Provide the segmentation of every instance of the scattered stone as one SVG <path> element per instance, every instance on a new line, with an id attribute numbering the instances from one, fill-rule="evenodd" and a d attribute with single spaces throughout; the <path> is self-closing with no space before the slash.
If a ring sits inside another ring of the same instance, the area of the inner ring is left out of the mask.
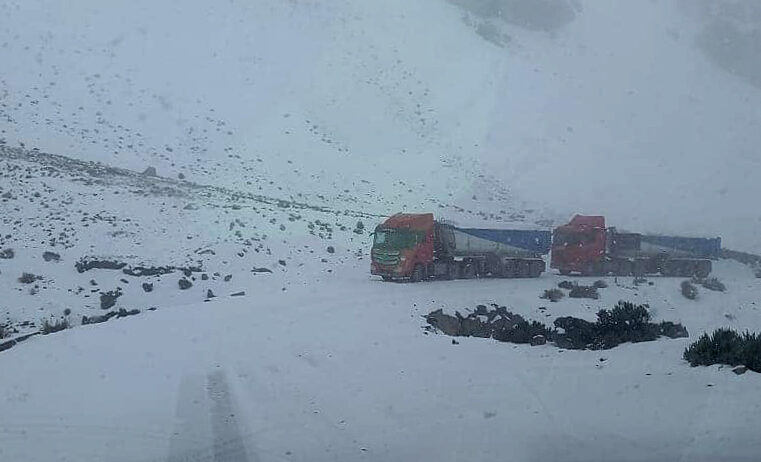
<path id="1" fill-rule="evenodd" d="M 747 372 L 748 368 L 746 366 L 742 365 L 738 365 L 732 369 L 733 370 L 731 371 L 737 375 L 741 375 Z"/>
<path id="2" fill-rule="evenodd" d="M 207 291 L 206 298 L 208 299 L 215 298 L 216 296 L 211 289 L 208 289 Z"/>
<path id="3" fill-rule="evenodd" d="M 278 263 L 282 266 L 286 266 L 286 261 L 281 259 L 277 261 L 279 262 Z"/>
<path id="4" fill-rule="evenodd" d="M 178 175 L 178 179 L 182 180 L 185 179 L 185 176 L 181 171 Z"/>
<path id="5" fill-rule="evenodd" d="M 53 252 L 49 251 L 45 251 L 42 256 L 45 262 L 52 262 L 50 261 L 59 262 L 60 260 L 60 254 Z"/>
<path id="6" fill-rule="evenodd" d="M 188 280 L 184 278 L 182 278 L 178 280 L 178 285 L 181 290 L 185 290 L 190 288 L 194 284 Z"/>
<path id="7" fill-rule="evenodd" d="M 13 259 L 15 256 L 15 251 L 11 248 L 7 248 L 0 251 L 0 259 Z"/>
<path id="8" fill-rule="evenodd" d="M 71 310 L 70 308 L 66 308 L 65 310 L 64 308 L 64 316 L 69 316 L 71 314 Z"/>
<path id="9" fill-rule="evenodd" d="M 270 268 L 260 267 L 254 267 L 251 271 L 251 272 L 256 273 L 272 273 L 272 270 L 268 269 Z"/>
<path id="10" fill-rule="evenodd" d="M 686 280 L 681 283 L 681 292 L 684 297 L 690 300 L 695 300 L 698 296 L 698 292 L 697 287 L 693 285 L 690 281 Z"/>
<path id="11" fill-rule="evenodd" d="M 326 250 L 329 254 L 331 254 L 335 253 L 335 248 L 332 246 L 328 246 Z"/>
<path id="12" fill-rule="evenodd" d="M 93 279 L 92 278 L 89 282 L 91 286 L 96 286 L 99 284 Z"/>
<path id="13" fill-rule="evenodd" d="M 157 171 L 155 167 L 149 166 L 140 174 L 143 176 L 151 177 L 155 177 L 159 175 L 157 175 Z"/>
<path id="14" fill-rule="evenodd" d="M 101 309 L 108 309 L 112 307 L 116 304 L 117 299 L 123 294 L 120 288 L 115 289 L 117 290 L 109 291 L 100 294 L 100 305 Z"/>
<path id="15" fill-rule="evenodd" d="M 227 274 L 229 275 L 224 276 L 223 280 L 225 281 L 223 282 L 228 282 L 232 279 L 233 275 L 231 274 Z"/>
<path id="16" fill-rule="evenodd" d="M 452 338 L 451 342 L 453 345 L 457 345 L 460 343 L 457 340 L 453 339 Z"/>
<path id="17" fill-rule="evenodd" d="M 598 299 L 599 295 L 596 287 L 592 286 L 586 286 L 576 285 L 569 291 L 569 298 L 577 298 Z"/>
<path id="18" fill-rule="evenodd" d="M 120 308 L 116 314 L 116 318 L 122 318 L 124 317 L 136 315 L 140 313 L 140 310 L 138 309 L 127 310 L 123 308 Z"/>
<path id="19" fill-rule="evenodd" d="M 546 337 L 543 335 L 539 334 L 532 336 L 530 343 L 531 346 L 535 346 L 544 345 L 547 343 Z"/>
<path id="20" fill-rule="evenodd" d="M 144 292 L 148 293 L 152 292 L 154 287 L 153 283 L 144 282 L 143 284 L 142 282 L 142 288 L 144 291 Z"/>
<path id="21" fill-rule="evenodd" d="M 122 272 L 127 275 L 138 277 L 152 276 L 168 274 L 174 272 L 176 268 L 171 266 L 147 267 L 139 266 L 134 267 L 128 267 L 123 269 Z"/>
<path id="22" fill-rule="evenodd" d="M 208 274 L 204 273 L 201 276 L 201 280 L 204 281 L 208 280 L 209 278 Z"/>
<path id="23" fill-rule="evenodd" d="M 75 263 L 75 267 L 79 273 L 83 273 L 92 269 L 99 269 L 120 270 L 124 268 L 128 264 L 121 262 L 109 260 L 102 260 L 87 258 L 83 258 Z"/>

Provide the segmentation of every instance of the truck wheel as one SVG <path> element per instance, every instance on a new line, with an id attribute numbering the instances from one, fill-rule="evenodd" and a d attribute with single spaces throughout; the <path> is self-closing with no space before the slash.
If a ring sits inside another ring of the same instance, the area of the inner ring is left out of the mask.
<path id="1" fill-rule="evenodd" d="M 632 262 L 628 261 L 619 261 L 618 268 L 614 275 L 621 276 L 631 276 L 634 272 L 633 268 L 634 266 Z"/>
<path id="2" fill-rule="evenodd" d="M 565 269 L 561 269 L 560 271 L 559 269 L 559 273 L 564 276 L 569 276 L 571 273 L 571 271 Z"/>
<path id="3" fill-rule="evenodd" d="M 521 278 L 525 278 L 530 277 L 531 273 L 530 263 L 526 261 L 519 261 L 516 266 L 517 266 L 516 277 Z"/>
<path id="4" fill-rule="evenodd" d="M 384 275 L 382 277 L 383 281 L 391 281 L 394 279 L 390 276 Z"/>
<path id="5" fill-rule="evenodd" d="M 536 278 L 540 277 L 545 268 L 545 266 L 543 262 L 539 261 L 532 261 L 530 267 L 530 277 L 532 278 Z"/>
<path id="6" fill-rule="evenodd" d="M 414 268 L 410 279 L 410 282 L 416 283 L 422 281 L 422 280 L 424 276 L 424 269 L 421 264 L 417 264 Z"/>
<path id="7" fill-rule="evenodd" d="M 696 266 L 695 271 L 695 275 L 699 278 L 706 278 L 711 273 L 712 267 L 712 263 L 706 260 L 704 261 L 699 261 Z"/>

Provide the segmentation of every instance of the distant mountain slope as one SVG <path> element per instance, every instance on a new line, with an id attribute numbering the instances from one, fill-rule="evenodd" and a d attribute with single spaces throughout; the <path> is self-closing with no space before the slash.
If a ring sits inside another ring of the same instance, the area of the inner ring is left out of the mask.
<path id="1" fill-rule="evenodd" d="M 605 213 L 617 226 L 646 231 L 721 236 L 734 248 L 761 251 L 761 239 L 756 232 L 761 215 L 746 203 L 760 194 L 761 97 L 756 68 L 758 13 L 753 1 L 653 2 L 558 0 L 436 0 L 372 2 L 336 1 L 231 1 L 222 3 L 153 1 L 78 2 L 64 6 L 51 0 L 28 1 L 2 1 L 0 9 L 7 19 L 0 27 L 0 61 L 13 64 L 0 78 L 0 138 L 27 146 L 140 171 L 150 164 L 162 175 L 241 189 L 271 181 L 282 194 L 336 194 L 349 190 L 369 212 L 383 214 L 402 209 L 427 210 L 444 200 L 494 211 L 536 209 L 538 218 L 561 221 L 574 212 Z"/>

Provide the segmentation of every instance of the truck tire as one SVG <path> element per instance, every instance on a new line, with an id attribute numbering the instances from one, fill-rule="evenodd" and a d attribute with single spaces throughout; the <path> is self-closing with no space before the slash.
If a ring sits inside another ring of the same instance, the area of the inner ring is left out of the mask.
<path id="1" fill-rule="evenodd" d="M 530 263 L 530 277 L 532 278 L 536 278 L 540 277 L 545 268 L 544 262 L 542 261 L 533 261 L 531 262 Z"/>
<path id="2" fill-rule="evenodd" d="M 695 273 L 694 275 L 700 278 L 704 278 L 708 277 L 712 270 L 712 265 L 711 261 L 707 260 L 702 260 L 697 262 L 697 264 L 695 267 Z"/>
<path id="3" fill-rule="evenodd" d="M 516 277 L 521 278 L 525 278 L 530 277 L 531 271 L 530 262 L 523 260 L 519 260 L 516 265 Z"/>
<path id="4" fill-rule="evenodd" d="M 476 277 L 476 268 L 474 264 L 472 263 L 463 263 L 462 270 L 462 278 L 465 279 L 472 279 Z"/>
<path id="5" fill-rule="evenodd" d="M 394 279 L 391 276 L 383 275 L 382 276 L 383 281 L 391 281 Z"/>
<path id="6" fill-rule="evenodd" d="M 646 275 L 647 271 L 647 264 L 645 261 L 641 260 L 635 260 L 633 263 L 633 271 L 632 269 L 633 276 L 638 277 L 642 277 Z"/>
<path id="7" fill-rule="evenodd" d="M 626 260 L 622 260 L 618 262 L 618 267 L 616 271 L 615 270 L 615 275 L 620 276 L 629 276 L 633 275 L 634 271 L 634 264 L 630 261 Z"/>
<path id="8" fill-rule="evenodd" d="M 410 282 L 415 283 L 422 281 L 424 277 L 424 269 L 422 265 L 418 264 L 416 264 L 413 270 L 412 274 L 410 278 Z"/>

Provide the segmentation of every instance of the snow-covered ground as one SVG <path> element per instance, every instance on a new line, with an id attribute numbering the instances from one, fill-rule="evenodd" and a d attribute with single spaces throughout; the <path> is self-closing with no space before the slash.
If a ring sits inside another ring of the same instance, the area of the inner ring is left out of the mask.
<path id="1" fill-rule="evenodd" d="M 351 460 L 492 460 L 508 456 L 513 460 L 609 460 L 613 453 L 616 460 L 754 460 L 761 451 L 761 442 L 756 436 L 761 403 L 757 396 L 760 375 L 750 372 L 740 377 L 723 368 L 691 368 L 680 359 L 683 349 L 700 331 L 722 325 L 761 329 L 759 307 L 751 301 L 761 286 L 739 263 L 718 264 L 717 274 L 729 283 L 727 294 L 704 291 L 697 303 L 681 298 L 676 279 L 654 279 L 656 285 L 632 289 L 629 283 L 602 289 L 599 301 L 547 303 L 537 297 L 561 279 L 547 275 L 537 280 L 495 280 L 389 284 L 366 277 L 363 264 L 347 264 L 331 281 L 279 291 L 264 283 L 246 298 L 227 298 L 163 308 L 148 314 L 32 339 L 2 354 L 3 369 L 11 372 L 0 384 L 3 413 L 1 432 L 3 460 Z M 456 346 L 448 336 L 425 334 L 422 316 L 434 308 L 471 309 L 479 302 L 496 302 L 533 319 L 569 314 L 592 318 L 599 307 L 609 307 L 620 298 L 651 301 L 655 320 L 681 320 L 693 338 L 624 345 L 608 351 L 562 351 L 553 346 L 511 345 L 490 340 L 461 338 Z M 243 450 L 249 459 L 215 459 L 221 454 L 233 455 Z"/>
<path id="2" fill-rule="evenodd" d="M 388 284 L 369 277 L 369 231 L 385 216 L 398 211 L 426 211 L 463 224 L 548 229 L 577 212 L 607 215 L 609 224 L 633 230 L 722 237 L 726 247 L 761 254 L 761 213 L 752 198 L 761 196 L 761 75 L 756 2 L 657 2 L 548 0 L 230 1 L 225 2 L 0 0 L 0 229 L 0 251 L 11 247 L 14 257 L 0 260 L 0 322 L 10 339 L 38 331 L 43 320 L 68 320 L 75 328 L 26 340 L 0 354 L 0 460 L 142 461 L 179 460 L 759 460 L 760 373 L 734 374 L 724 367 L 690 368 L 681 358 L 683 349 L 701 333 L 722 326 L 761 331 L 761 281 L 746 267 L 733 261 L 716 261 L 713 273 L 728 286 L 725 294 L 702 290 L 696 302 L 681 297 L 678 279 L 650 278 L 651 285 L 611 277 L 599 300 L 564 299 L 554 304 L 538 297 L 563 279 L 550 272 L 535 280 L 489 280 Z M 589 319 L 620 300 L 649 304 L 653 320 L 682 322 L 691 338 L 623 345 L 608 351 L 562 351 L 551 345 L 535 347 L 468 338 L 453 339 L 424 330 L 424 315 L 435 309 L 468 311 L 480 303 L 498 303 L 525 317 L 546 322 L 568 315 Z M 129 268 L 175 266 L 168 274 L 135 277 L 120 270 L 75 270 L 82 258 L 110 259 Z M 123 308 L 141 314 L 88 326 L 81 321 Z M 102 309 L 100 295 L 117 289 L 123 293 L 112 308 Z M 41 277 L 28 285 L 17 281 L 24 271 Z M 154 166 L 157 176 L 140 174 Z"/>

